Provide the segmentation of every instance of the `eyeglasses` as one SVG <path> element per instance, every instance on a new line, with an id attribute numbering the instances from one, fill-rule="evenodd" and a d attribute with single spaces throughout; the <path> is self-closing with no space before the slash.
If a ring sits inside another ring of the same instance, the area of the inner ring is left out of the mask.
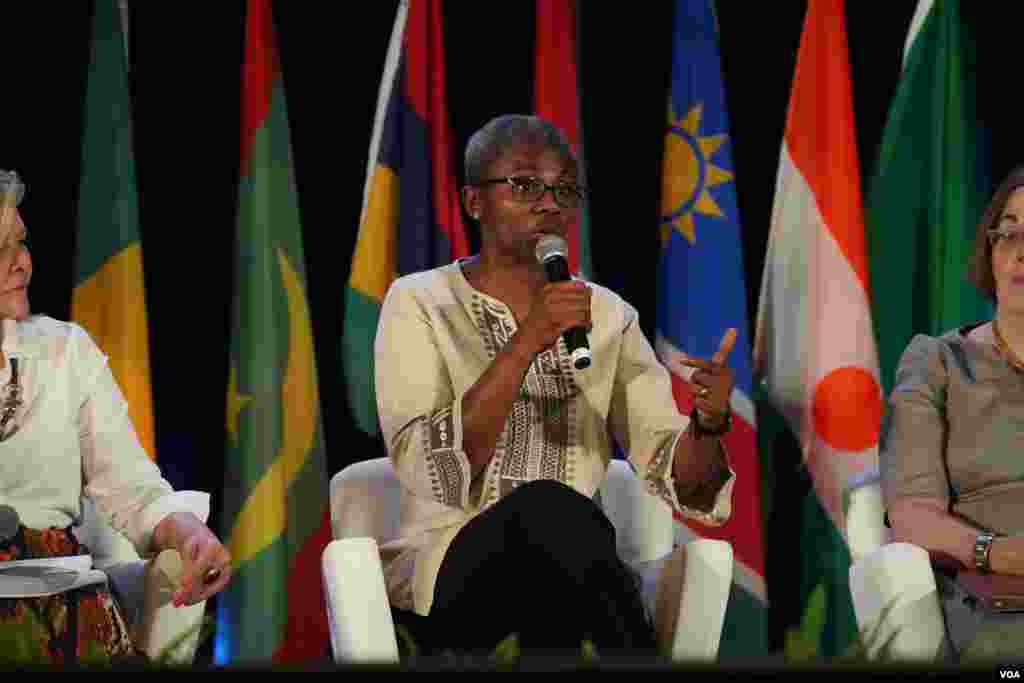
<path id="1" fill-rule="evenodd" d="M 1024 245 L 1024 229 L 1020 228 L 1013 229 L 1003 228 L 996 228 L 988 231 L 987 236 L 991 246 L 994 247 L 1007 248 Z"/>
<path id="2" fill-rule="evenodd" d="M 510 176 L 499 178 L 489 179 L 481 181 L 478 185 L 486 185 L 508 183 L 512 188 L 513 194 L 518 200 L 526 202 L 538 202 L 549 189 L 555 201 L 561 208 L 576 208 L 585 198 L 584 188 L 574 183 L 560 182 L 552 185 L 535 176 Z"/>

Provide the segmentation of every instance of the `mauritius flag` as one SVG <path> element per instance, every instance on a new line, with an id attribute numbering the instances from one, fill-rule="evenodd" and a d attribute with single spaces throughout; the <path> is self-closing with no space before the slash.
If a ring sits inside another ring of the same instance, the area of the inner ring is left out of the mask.
<path id="1" fill-rule="evenodd" d="M 692 370 L 680 362 L 690 355 L 711 358 L 728 327 L 737 329 L 737 340 L 728 362 L 736 370 L 736 387 L 729 401 L 735 418 L 724 443 L 737 476 L 732 517 L 726 524 L 715 529 L 687 519 L 678 522 L 676 537 L 682 543 L 696 536 L 725 539 L 733 545 L 736 563 L 733 586 L 719 651 L 722 658 L 754 655 L 767 652 L 766 600 L 760 495 L 760 471 L 756 433 L 740 227 L 715 21 L 711 0 L 688 0 L 675 3 L 671 89 L 667 108 L 660 229 L 662 247 L 658 268 L 657 331 L 656 348 L 663 363 L 670 369 L 678 408 L 688 414 L 693 408 L 693 391 L 688 379 Z"/>
<path id="2" fill-rule="evenodd" d="M 227 405 L 227 451 L 224 471 L 223 528 L 236 570 L 230 585 L 218 598 L 216 663 L 295 661 L 327 655 L 329 638 L 320 570 L 320 557 L 330 538 L 327 475 L 311 320 L 307 299 L 299 209 L 293 169 L 287 111 L 269 0 L 248 0 L 242 90 L 241 161 L 234 298 Z"/>
<path id="3" fill-rule="evenodd" d="M 358 427 L 370 436 L 378 432 L 374 385 L 374 342 L 381 303 L 389 285 L 398 276 L 431 268 L 469 254 L 469 246 L 461 216 L 459 198 L 452 170 L 450 129 L 446 103 L 441 0 L 403 0 L 398 8 L 381 85 L 370 148 L 362 214 L 345 300 L 342 355 L 350 408 Z"/>

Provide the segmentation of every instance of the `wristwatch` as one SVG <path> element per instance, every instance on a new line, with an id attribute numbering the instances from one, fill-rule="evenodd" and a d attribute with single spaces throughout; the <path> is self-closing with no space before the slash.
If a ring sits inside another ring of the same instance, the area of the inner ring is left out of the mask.
<path id="1" fill-rule="evenodd" d="M 698 408 L 694 407 L 690 417 L 693 424 L 694 435 L 698 438 L 705 437 L 715 437 L 722 436 L 730 430 L 732 418 L 731 409 L 727 409 L 721 424 L 717 429 L 711 430 L 704 428 L 701 422 L 701 412 Z"/>
<path id="2" fill-rule="evenodd" d="M 975 567 L 979 572 L 986 573 L 991 572 L 990 559 L 991 546 L 995 537 L 993 533 L 989 531 L 983 531 L 977 534 L 974 546 L 974 555 Z"/>

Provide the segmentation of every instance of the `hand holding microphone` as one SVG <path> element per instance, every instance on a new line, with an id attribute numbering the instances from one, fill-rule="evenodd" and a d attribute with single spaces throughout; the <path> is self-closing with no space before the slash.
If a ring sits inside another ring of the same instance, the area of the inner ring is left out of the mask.
<path id="1" fill-rule="evenodd" d="M 566 257 L 567 249 L 565 241 L 556 235 L 546 235 L 539 240 L 536 249 L 537 261 L 544 265 L 549 283 L 542 290 L 533 305 L 528 319 L 524 321 L 522 333 L 532 335 L 534 352 L 538 353 L 556 343 L 559 336 L 563 337 L 575 368 L 584 369 L 591 364 L 591 354 L 586 333 L 592 327 L 591 316 L 591 290 L 585 283 L 571 280 Z"/>

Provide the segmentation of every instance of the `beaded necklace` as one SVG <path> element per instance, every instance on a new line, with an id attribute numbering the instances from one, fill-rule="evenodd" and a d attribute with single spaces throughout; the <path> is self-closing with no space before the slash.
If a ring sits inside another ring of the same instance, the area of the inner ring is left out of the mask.
<path id="1" fill-rule="evenodd" d="M 13 419 L 22 402 L 22 389 L 19 379 L 17 358 L 11 358 L 11 377 L 8 383 L 4 388 L 4 397 L 3 402 L 0 406 L 0 442 L 4 441 L 17 433 L 19 426 Z"/>
<path id="2" fill-rule="evenodd" d="M 993 320 L 993 329 L 996 339 L 998 347 L 1003 354 L 1008 363 L 1016 370 L 1024 372 L 1024 363 L 1010 347 L 1002 335 L 999 327 L 998 320 Z"/>

